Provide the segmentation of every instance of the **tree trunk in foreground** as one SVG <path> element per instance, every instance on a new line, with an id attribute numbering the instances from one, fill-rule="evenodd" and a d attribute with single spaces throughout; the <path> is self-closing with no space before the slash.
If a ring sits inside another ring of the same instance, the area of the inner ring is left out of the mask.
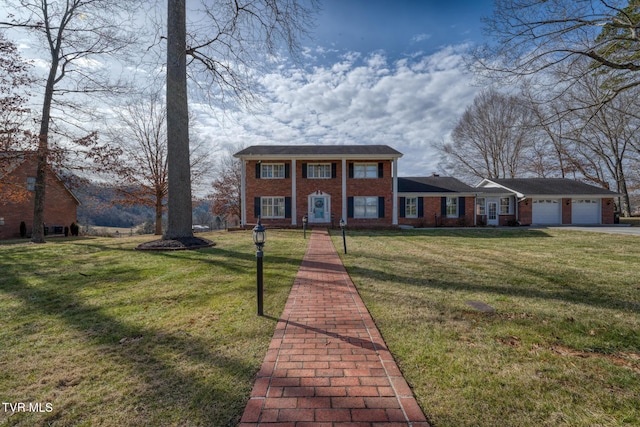
<path id="1" fill-rule="evenodd" d="M 193 236 L 192 227 L 192 208 L 190 162 L 189 157 L 189 144 L 187 90 L 186 59 L 186 15 L 185 0 L 168 0 L 167 76 L 167 134 L 168 176 L 168 226 L 163 239 L 189 238 Z"/>

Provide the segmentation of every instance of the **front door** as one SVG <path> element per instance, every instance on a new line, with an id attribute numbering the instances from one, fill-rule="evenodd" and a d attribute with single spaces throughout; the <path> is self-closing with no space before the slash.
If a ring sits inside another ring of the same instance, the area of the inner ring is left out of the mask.
<path id="1" fill-rule="evenodd" d="M 495 225 L 495 226 L 499 225 L 498 212 L 498 203 L 493 201 L 489 201 L 487 204 L 487 225 Z"/>
<path id="2" fill-rule="evenodd" d="M 309 196 L 309 222 L 314 223 L 326 223 L 330 222 L 330 196 L 326 194 L 313 194 Z"/>

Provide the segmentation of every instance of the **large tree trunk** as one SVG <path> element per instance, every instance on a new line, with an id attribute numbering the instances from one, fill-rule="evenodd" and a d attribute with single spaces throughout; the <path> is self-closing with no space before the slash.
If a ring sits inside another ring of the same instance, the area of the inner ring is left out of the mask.
<path id="1" fill-rule="evenodd" d="M 54 59 L 50 68 L 49 74 L 46 85 L 40 126 L 38 147 L 37 154 L 37 166 L 34 199 L 34 211 L 31 241 L 35 243 L 45 243 L 44 222 L 45 199 L 46 189 L 46 176 L 48 165 L 48 138 L 51 106 L 53 98 L 53 92 L 58 66 L 57 55 L 52 55 Z"/>
<path id="2" fill-rule="evenodd" d="M 189 145 L 187 90 L 186 63 L 186 15 L 185 0 L 168 0 L 167 66 L 167 129 L 168 181 L 168 226 L 163 239 L 171 239 L 192 237 L 192 208 Z"/>

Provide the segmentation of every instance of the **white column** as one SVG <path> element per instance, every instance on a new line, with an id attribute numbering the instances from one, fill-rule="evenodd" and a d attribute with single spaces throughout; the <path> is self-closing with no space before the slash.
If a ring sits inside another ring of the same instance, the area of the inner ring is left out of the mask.
<path id="1" fill-rule="evenodd" d="M 347 178 L 348 174 L 346 158 L 343 158 L 342 161 L 342 218 L 346 223 L 348 222 L 347 213 Z"/>
<path id="2" fill-rule="evenodd" d="M 392 225 L 398 225 L 398 160 L 396 157 L 393 161 L 393 198 L 392 219 Z"/>
<path id="3" fill-rule="evenodd" d="M 297 195 L 296 164 L 296 159 L 292 159 L 291 169 L 292 189 L 291 188 L 292 196 L 292 204 L 291 209 L 292 221 L 292 225 L 295 226 L 297 225 Z"/>
<path id="4" fill-rule="evenodd" d="M 246 164 L 247 162 L 243 159 L 241 162 L 241 225 L 243 228 L 246 224 Z"/>

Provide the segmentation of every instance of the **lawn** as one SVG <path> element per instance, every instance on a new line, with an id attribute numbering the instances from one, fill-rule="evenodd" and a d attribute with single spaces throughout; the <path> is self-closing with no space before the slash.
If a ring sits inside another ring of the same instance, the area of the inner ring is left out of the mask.
<path id="1" fill-rule="evenodd" d="M 561 230 L 502 229 L 444 230 L 433 231 L 367 232 L 348 231 L 348 255 L 342 254 L 342 238 L 335 232 L 332 239 L 352 278 L 429 420 L 435 427 L 486 426 L 606 426 L 640 425 L 640 238 Z M 496 311 L 484 313 L 470 304 L 485 303 Z"/>
<path id="2" fill-rule="evenodd" d="M 237 425 L 249 396 L 255 374 L 260 367 L 306 247 L 299 231 L 270 231 L 265 251 L 265 318 L 256 316 L 255 251 L 250 232 L 216 233 L 202 234 L 218 243 L 215 247 L 198 251 L 170 252 L 139 252 L 132 250 L 136 245 L 154 237 L 52 239 L 42 246 L 27 243 L 0 244 L 0 426 L 142 426 L 184 425 L 230 426 Z M 12 412 L 5 409 L 20 402 L 42 412 Z"/>

